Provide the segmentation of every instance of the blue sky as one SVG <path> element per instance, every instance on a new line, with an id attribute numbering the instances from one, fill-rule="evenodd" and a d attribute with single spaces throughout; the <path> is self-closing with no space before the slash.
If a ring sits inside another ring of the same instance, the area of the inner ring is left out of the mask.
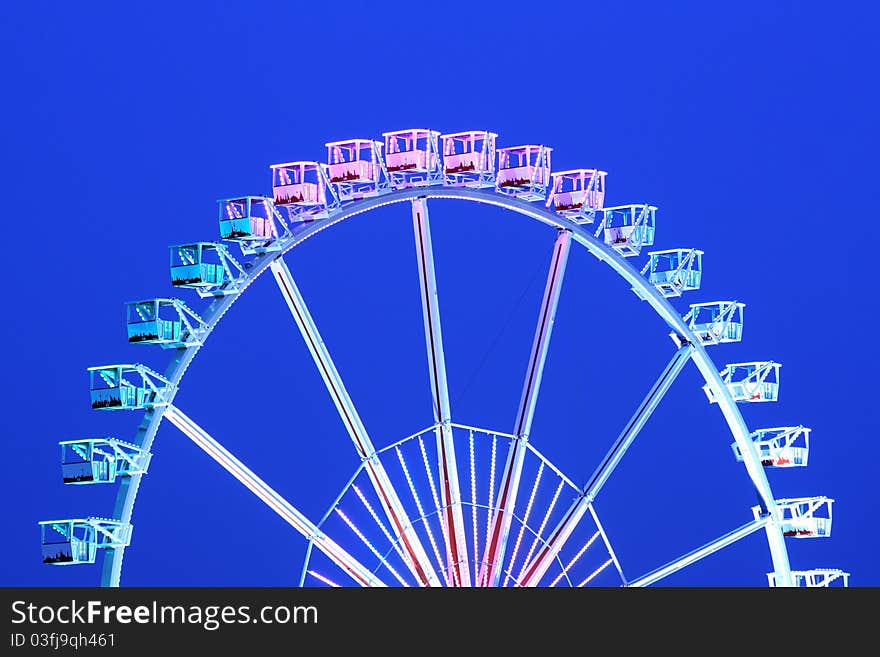
<path id="1" fill-rule="evenodd" d="M 197 9 L 179 2 L 137 6 L 9 3 L 0 10 L 3 143 L 0 179 L 16 209 L 5 269 L 2 479 L 6 511 L 0 585 L 96 585 L 99 567 L 51 568 L 40 564 L 37 519 L 111 513 L 112 487 L 63 487 L 56 441 L 91 435 L 134 436 L 137 414 L 91 412 L 85 368 L 100 363 L 139 361 L 163 370 L 169 353 L 125 342 L 123 301 L 173 294 L 168 278 L 168 244 L 217 239 L 216 199 L 270 191 L 269 163 L 325 158 L 324 142 L 410 127 L 494 130 L 501 145 L 543 143 L 554 147 L 553 168 L 599 167 L 607 172 L 607 203 L 649 202 L 657 206 L 657 247 L 695 246 L 705 251 L 703 289 L 674 303 L 684 314 L 688 303 L 731 297 L 747 303 L 744 342 L 712 348 L 715 363 L 770 359 L 783 363 L 780 402 L 741 408 L 749 427 L 801 424 L 814 428 L 809 467 L 768 473 L 777 496 L 827 495 L 837 500 L 832 539 L 789 542 L 793 568 L 838 567 L 853 573 L 853 585 L 878 585 L 876 393 L 877 351 L 870 297 L 878 232 L 870 211 L 876 204 L 876 12 L 865 4 L 741 3 L 730 9 L 698 3 L 557 4 L 539 11 L 509 3 L 448 3 L 436 8 L 410 3 L 248 3 Z M 276 288 L 261 278 L 223 321 L 188 373 L 178 401 L 182 408 L 309 515 L 320 516 L 357 464 L 349 441 Z M 326 230 L 287 258 L 375 443 L 387 444 L 432 423 L 410 216 L 406 206 L 394 206 Z M 550 228 L 497 210 L 438 200 L 431 211 L 454 419 L 510 432 L 553 241 Z M 672 348 L 661 321 L 615 276 L 580 248 L 572 252 L 533 429 L 533 442 L 577 482 L 589 473 L 669 358 Z M 748 520 L 754 497 L 717 409 L 706 402 L 696 368 L 689 365 L 646 428 L 597 505 L 627 571 L 635 575 Z M 294 584 L 305 547 L 302 540 L 170 426 L 162 426 L 134 517 L 134 538 L 122 577 L 125 584 Z M 770 563 L 766 545 L 757 535 L 669 579 L 670 584 L 762 585 Z M 196 296 L 177 292 L 197 309 Z"/>

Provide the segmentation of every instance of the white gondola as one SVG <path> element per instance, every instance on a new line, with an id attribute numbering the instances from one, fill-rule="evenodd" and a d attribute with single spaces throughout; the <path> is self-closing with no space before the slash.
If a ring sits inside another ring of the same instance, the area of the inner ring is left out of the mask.
<path id="1" fill-rule="evenodd" d="M 338 206 L 338 200 L 329 185 L 328 165 L 313 161 L 300 161 L 270 165 L 273 175 L 273 196 L 275 206 L 286 212 L 289 220 L 293 222 L 308 221 L 326 217 L 329 209 Z"/>
<path id="2" fill-rule="evenodd" d="M 72 565 L 95 562 L 97 550 L 107 548 L 121 548 L 129 545 L 132 526 L 114 519 L 91 517 L 88 518 L 40 521 L 43 563 L 55 565 Z"/>
<path id="3" fill-rule="evenodd" d="M 687 291 L 699 289 L 701 282 L 703 251 L 691 248 L 680 248 L 667 250 L 648 252 L 649 260 L 641 271 L 643 275 L 647 274 L 648 281 L 666 297 L 676 297 Z"/>
<path id="4" fill-rule="evenodd" d="M 551 190 L 548 195 L 546 205 L 562 216 L 581 224 L 592 224 L 595 220 L 597 210 L 603 209 L 605 193 L 605 179 L 607 172 L 596 169 L 577 169 L 551 173 Z"/>
<path id="5" fill-rule="evenodd" d="M 105 438 L 86 438 L 61 442 L 63 483 L 68 484 L 81 484 L 114 483 L 118 477 L 145 474 L 151 458 L 151 454 L 130 443 L 109 437 Z"/>
<path id="6" fill-rule="evenodd" d="M 776 499 L 776 504 L 780 514 L 781 529 L 784 536 L 798 538 L 814 538 L 827 537 L 831 536 L 833 499 L 822 496 L 814 497 Z M 760 511 L 759 507 L 752 507 L 756 519 L 760 516 Z"/>
<path id="7" fill-rule="evenodd" d="M 439 132 L 427 129 L 409 129 L 383 133 L 385 153 L 385 164 L 394 189 L 440 184 L 443 180 L 443 173 L 439 148 Z"/>
<path id="8" fill-rule="evenodd" d="M 645 246 L 650 246 L 654 244 L 656 207 L 646 204 L 632 204 L 604 208 L 596 213 L 599 221 L 595 234 L 597 238 L 601 237 L 606 244 L 625 257 L 637 256 Z"/>
<path id="9" fill-rule="evenodd" d="M 806 467 L 808 463 L 810 429 L 802 426 L 782 427 L 759 429 L 753 432 L 750 436 L 763 466 L 777 468 L 800 467 Z M 743 462 L 743 456 L 737 444 L 733 442 L 731 446 L 738 461 Z"/>
<path id="10" fill-rule="evenodd" d="M 441 135 L 443 154 L 443 180 L 445 185 L 471 187 L 495 187 L 495 145 L 498 134 L 486 131 L 466 131 Z"/>
<path id="11" fill-rule="evenodd" d="M 736 402 L 774 402 L 778 400 L 780 364 L 773 361 L 760 361 L 756 362 L 735 363 L 729 364 L 719 373 L 731 396 Z M 714 392 L 708 383 L 702 386 L 711 404 L 717 402 Z"/>
<path id="12" fill-rule="evenodd" d="M 243 254 L 247 255 L 280 249 L 277 243 L 278 237 L 286 237 L 289 233 L 287 223 L 275 207 L 272 199 L 260 196 L 247 196 L 219 200 L 219 213 L 220 235 L 223 240 L 237 242 Z"/>
<path id="13" fill-rule="evenodd" d="M 743 311 L 745 304 L 735 301 L 717 301 L 707 303 L 691 304 L 689 312 L 684 316 L 685 322 L 701 343 L 705 345 L 738 342 L 742 340 L 743 320 Z"/>
<path id="14" fill-rule="evenodd" d="M 385 143 L 368 139 L 351 139 L 326 143 L 328 151 L 328 171 L 329 181 L 340 201 L 356 200 L 381 194 L 390 190 L 390 181 L 382 154 Z"/>
<path id="15" fill-rule="evenodd" d="M 523 145 L 498 149 L 498 168 L 496 176 L 496 191 L 507 194 L 530 201 L 541 200 L 545 199 L 550 178 L 552 148 L 541 145 Z"/>
<path id="16" fill-rule="evenodd" d="M 818 568 L 804 571 L 791 571 L 792 583 L 794 587 L 820 588 L 837 587 L 848 588 L 850 573 L 838 569 Z M 769 587 L 778 587 L 777 578 L 775 573 L 767 573 Z"/>

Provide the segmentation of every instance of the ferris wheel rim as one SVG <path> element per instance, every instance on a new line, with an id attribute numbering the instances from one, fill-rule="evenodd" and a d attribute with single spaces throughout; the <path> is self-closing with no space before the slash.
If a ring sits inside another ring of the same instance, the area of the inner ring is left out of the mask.
<path id="1" fill-rule="evenodd" d="M 781 516 L 766 475 L 744 419 L 706 349 L 665 297 L 621 255 L 600 241 L 580 224 L 538 205 L 491 189 L 467 187 L 449 187 L 442 184 L 399 189 L 355 201 L 332 210 L 327 218 L 310 221 L 288 237 L 278 239 L 279 249 L 260 254 L 246 265 L 247 275 L 236 292 L 216 297 L 203 314 L 205 330 L 201 343 L 177 351 L 165 371 L 165 376 L 172 384 L 165 396 L 169 404 L 173 403 L 187 369 L 224 315 L 249 286 L 269 269 L 271 264 L 308 239 L 346 219 L 391 205 L 421 198 L 465 200 L 495 206 L 530 218 L 562 231 L 569 231 L 574 240 L 630 284 L 634 290 L 675 333 L 685 339 L 692 348 L 690 356 L 706 383 L 711 388 L 718 406 L 740 451 L 747 474 L 757 492 L 763 511 L 769 519 L 765 526 L 775 577 L 783 585 L 791 582 L 791 568 L 780 522 Z M 142 475 L 135 474 L 122 481 L 116 497 L 114 517 L 130 524 Z M 105 587 L 119 587 L 125 547 L 108 549 L 103 557 L 101 585 Z M 146 451 L 150 450 L 164 414 L 163 407 L 146 409 L 137 431 L 144 436 L 139 443 Z"/>

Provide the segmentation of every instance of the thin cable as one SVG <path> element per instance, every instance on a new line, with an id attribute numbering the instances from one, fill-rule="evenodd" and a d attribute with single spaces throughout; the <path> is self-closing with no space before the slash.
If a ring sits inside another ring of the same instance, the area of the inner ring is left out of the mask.
<path id="1" fill-rule="evenodd" d="M 499 332 L 495 335 L 475 368 L 460 391 L 452 401 L 450 406 L 455 406 L 458 401 L 463 398 L 474 382 L 477 376 L 487 362 L 491 354 L 513 320 L 523 301 L 540 276 L 546 265 L 543 259 L 536 268 L 530 279 L 510 310 Z"/>

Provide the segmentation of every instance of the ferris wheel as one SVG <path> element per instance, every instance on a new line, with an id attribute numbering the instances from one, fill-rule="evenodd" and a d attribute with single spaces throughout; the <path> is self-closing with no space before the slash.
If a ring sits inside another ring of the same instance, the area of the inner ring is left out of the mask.
<path id="1" fill-rule="evenodd" d="M 683 293 L 700 289 L 703 252 L 691 246 L 649 251 L 642 269 L 629 263 L 654 244 L 656 207 L 647 203 L 605 205 L 605 172 L 599 169 L 551 170 L 551 147 L 531 145 L 497 148 L 495 132 L 477 131 L 443 134 L 426 128 L 383 133 L 383 140 L 355 139 L 327 143 L 327 162 L 298 161 L 272 165 L 273 194 L 220 200 L 220 240 L 170 246 L 172 286 L 193 291 L 206 307 L 197 311 L 179 298 L 163 297 L 127 303 L 128 341 L 161 346 L 172 355 L 164 373 L 135 362 L 89 367 L 92 408 L 143 412 L 135 438 L 95 437 L 61 441 L 63 482 L 67 484 L 119 486 L 113 515 L 40 521 L 43 562 L 58 565 L 90 564 L 102 558 L 101 585 L 119 587 L 125 550 L 131 541 L 134 504 L 150 463 L 153 443 L 162 419 L 168 421 L 304 537 L 306 555 L 298 579 L 300 585 L 357 586 L 649 586 L 757 532 L 765 535 L 772 563 L 769 586 L 847 586 L 849 573 L 833 568 L 791 570 L 785 538 L 830 537 L 833 499 L 825 496 L 775 499 L 767 477 L 768 469 L 807 467 L 811 429 L 798 425 L 749 430 L 737 405 L 778 401 L 780 364 L 772 361 L 736 362 L 717 368 L 706 349 L 742 339 L 744 303 L 734 300 L 695 303 L 683 314 L 672 305 Z M 254 472 L 174 402 L 184 374 L 219 322 L 258 277 L 273 278 L 332 398 L 359 463 L 321 518 L 310 518 Z M 377 446 L 364 423 L 284 257 L 309 238 L 347 219 L 391 204 L 411 205 L 433 418 L 410 436 Z M 428 207 L 430 199 L 450 199 L 491 205 L 542 222 L 556 233 L 516 419 L 506 430 L 454 422 L 450 402 Z M 575 481 L 541 452 L 540 436 L 532 436 L 532 425 L 569 254 L 576 244 L 613 270 L 668 326 L 671 338 L 669 360 L 586 481 Z M 637 576 L 629 576 L 597 509 L 596 499 L 657 407 L 689 361 L 698 369 L 708 401 L 719 409 L 732 437 L 732 458 L 742 463 L 759 502 L 745 513 L 744 522 L 708 542 Z"/>

